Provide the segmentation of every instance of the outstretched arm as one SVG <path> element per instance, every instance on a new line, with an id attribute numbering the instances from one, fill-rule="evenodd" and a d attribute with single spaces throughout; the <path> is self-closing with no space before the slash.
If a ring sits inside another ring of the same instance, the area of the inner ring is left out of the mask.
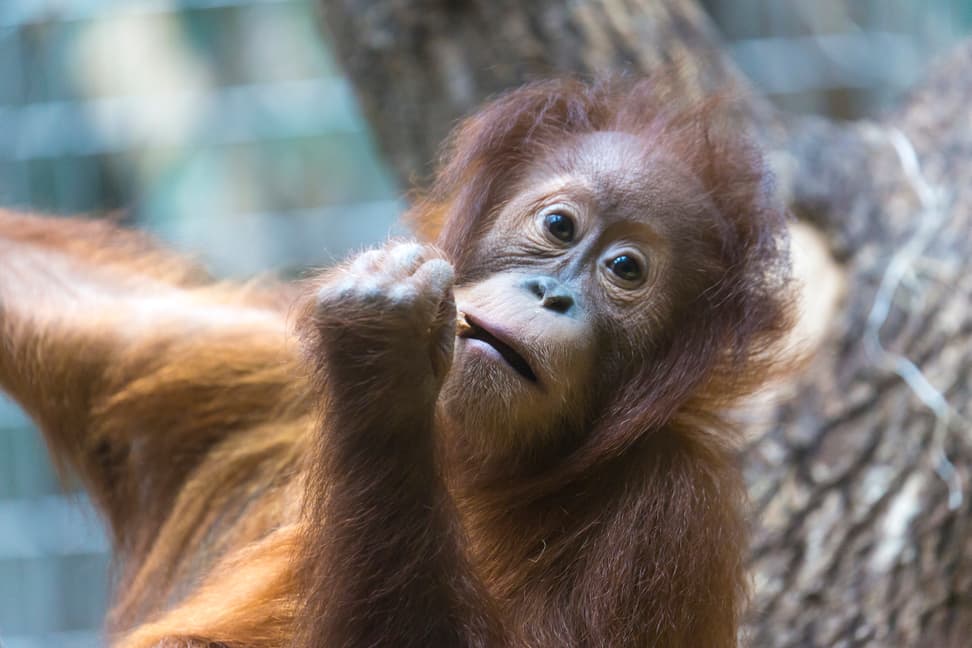
<path id="1" fill-rule="evenodd" d="M 452 294 L 453 269 L 430 248 L 410 242 L 363 254 L 347 266 L 324 276 L 308 310 L 304 332 L 322 398 L 321 417 L 306 505 L 306 539 L 300 563 L 304 587 L 298 646 L 502 646 L 489 601 L 465 561 L 457 518 L 436 466 L 435 407 L 439 389 L 451 361 L 456 315 Z"/>
<path id="2" fill-rule="evenodd" d="M 212 284 L 201 271 L 176 256 L 159 250 L 145 237 L 101 221 L 27 216 L 0 211 L 0 388 L 17 400 L 42 428 L 56 462 L 77 472 L 109 519 L 117 542 L 125 542 L 128 528 L 148 528 L 162 520 L 166 505 L 200 456 L 231 431 L 278 411 L 297 391 L 294 353 L 287 348 L 284 310 L 252 289 L 226 288 Z"/>

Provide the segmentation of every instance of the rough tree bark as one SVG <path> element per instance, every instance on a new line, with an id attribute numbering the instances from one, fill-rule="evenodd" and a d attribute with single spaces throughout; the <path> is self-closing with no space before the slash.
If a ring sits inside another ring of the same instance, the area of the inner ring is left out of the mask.
<path id="1" fill-rule="evenodd" d="M 754 646 L 972 646 L 972 384 L 972 185 L 972 41 L 938 64 L 895 113 L 881 119 L 845 124 L 775 114 L 764 100 L 749 94 L 746 119 L 769 150 L 783 196 L 799 219 L 822 233 L 847 287 L 811 366 L 765 416 L 769 423 L 744 452 L 754 509 L 754 543 L 751 560 L 756 590 L 745 643 Z M 721 53 L 715 30 L 693 0 L 319 0 L 327 29 L 394 169 L 406 180 L 427 174 L 434 150 L 454 121 L 493 93 L 526 80 L 564 72 L 591 74 L 610 69 L 644 73 L 675 63 L 688 93 L 736 87 L 748 94 L 746 82 Z"/>

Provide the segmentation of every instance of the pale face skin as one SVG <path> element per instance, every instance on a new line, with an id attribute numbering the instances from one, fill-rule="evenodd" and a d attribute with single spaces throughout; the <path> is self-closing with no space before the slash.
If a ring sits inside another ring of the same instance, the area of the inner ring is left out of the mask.
<path id="1" fill-rule="evenodd" d="M 602 357 L 604 335 L 625 337 L 625 346 L 640 350 L 665 321 L 669 303 L 665 288 L 676 267 L 678 232 L 685 229 L 682 214 L 704 207 L 697 180 L 676 161 L 652 155 L 640 137 L 608 132 L 585 135 L 564 146 L 564 156 L 553 156 L 524 175 L 522 189 L 502 207 L 473 257 L 484 260 L 485 266 L 474 270 L 483 280 L 455 287 L 457 309 L 467 315 L 475 330 L 457 337 L 452 367 L 442 391 L 445 415 L 459 424 L 474 422 L 491 444 L 506 436 L 509 443 L 550 432 L 559 420 L 583 420 L 592 391 L 608 364 L 637 360 L 637 354 L 622 359 Z"/>

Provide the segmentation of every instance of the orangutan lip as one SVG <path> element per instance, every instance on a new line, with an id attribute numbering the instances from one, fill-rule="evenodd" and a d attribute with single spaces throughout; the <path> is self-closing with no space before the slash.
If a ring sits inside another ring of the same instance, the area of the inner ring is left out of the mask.
<path id="1" fill-rule="evenodd" d="M 479 340 L 493 347 L 515 371 L 531 382 L 536 383 L 537 377 L 525 359 L 509 345 L 483 326 L 479 321 L 471 317 L 466 313 L 466 319 L 471 327 L 460 333 L 459 337 Z"/>

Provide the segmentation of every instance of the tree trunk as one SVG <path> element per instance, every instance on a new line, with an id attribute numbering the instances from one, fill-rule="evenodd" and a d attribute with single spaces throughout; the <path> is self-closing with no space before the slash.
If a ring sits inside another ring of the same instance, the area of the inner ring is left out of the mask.
<path id="1" fill-rule="evenodd" d="M 746 450 L 747 475 L 755 512 L 752 566 L 756 588 L 747 635 L 752 646 L 968 646 L 972 638 L 972 496 L 969 492 L 972 420 L 972 185 L 972 43 L 967 43 L 940 64 L 897 112 L 882 120 L 845 124 L 776 115 L 764 100 L 749 94 L 745 117 L 765 145 L 777 171 L 781 192 L 799 219 L 822 234 L 847 286 L 810 367 L 764 419 L 771 421 Z M 749 92 L 742 77 L 722 55 L 713 29 L 703 12 L 691 0 L 465 0 L 319 0 L 335 45 L 383 147 L 401 178 L 427 175 L 434 150 L 451 125 L 490 94 L 533 78 L 567 72 L 586 74 L 623 70 L 641 74 L 675 63 L 684 91 L 698 93 L 733 87 Z"/>
<path id="2" fill-rule="evenodd" d="M 662 66 L 676 71 L 675 77 L 682 90 L 691 94 L 743 85 L 742 76 L 723 58 L 712 27 L 694 2 L 520 0 L 321 0 L 319 4 L 332 46 L 354 84 L 362 108 L 378 136 L 378 142 L 405 186 L 430 175 L 439 145 L 458 119 L 477 108 L 486 98 L 512 86 L 566 72 L 589 76 L 606 70 L 643 74 Z M 745 94 L 752 112 L 768 118 L 771 113 L 765 101 L 753 94 Z"/>

